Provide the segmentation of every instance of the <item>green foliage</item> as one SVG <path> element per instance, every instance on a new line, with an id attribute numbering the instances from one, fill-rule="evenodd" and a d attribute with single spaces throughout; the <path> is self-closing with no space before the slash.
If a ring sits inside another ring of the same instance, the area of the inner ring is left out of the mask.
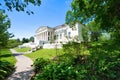
<path id="1" fill-rule="evenodd" d="M 1 80 L 5 80 L 7 76 L 9 76 L 14 69 L 14 66 L 16 62 L 15 56 L 14 58 L 12 54 L 8 49 L 3 49 L 1 50 L 0 51 L 0 78 Z"/>
<path id="2" fill-rule="evenodd" d="M 84 42 L 88 42 L 89 38 L 88 30 L 87 30 L 84 28 L 82 28 L 82 36 L 84 40 Z"/>
<path id="3" fill-rule="evenodd" d="M 91 41 L 96 41 L 100 40 L 101 31 L 100 26 L 100 24 L 95 22 L 96 21 L 93 21 L 91 22 L 87 25 L 90 30 L 91 34 Z"/>
<path id="4" fill-rule="evenodd" d="M 7 61 L 12 64 L 15 65 L 16 61 L 15 57 L 13 55 L 10 51 L 9 49 L 1 49 L 0 52 L 0 61 Z"/>
<path id="5" fill-rule="evenodd" d="M 14 0 L 16 1 L 10 0 L 3 0 L 2 3 L 0 1 L 0 6 L 2 6 L 2 8 L 0 10 L 4 11 L 5 13 L 6 10 L 11 11 L 15 9 L 15 10 L 19 12 L 20 11 L 21 11 L 25 12 L 29 15 L 34 13 L 28 9 L 27 8 L 28 5 L 33 4 L 35 6 L 40 6 L 41 2 L 41 0 Z M 8 9 L 3 9 L 6 8 Z"/>
<path id="6" fill-rule="evenodd" d="M 17 47 L 17 46 L 22 44 L 21 40 L 20 42 L 19 39 L 9 39 L 7 45 L 8 48 L 12 48 Z"/>
<path id="7" fill-rule="evenodd" d="M 46 65 L 50 63 L 50 61 L 46 59 L 41 58 L 38 58 L 34 61 L 34 65 L 33 63 L 35 73 L 39 73 Z"/>
<path id="8" fill-rule="evenodd" d="M 119 14 L 120 10 L 120 1 L 118 0 L 96 0 L 98 1 L 94 0 L 73 0 L 71 4 L 71 9 L 72 7 L 71 11 L 68 11 L 66 15 L 66 23 L 71 24 L 75 24 L 73 23 L 79 22 L 84 24 L 89 23 L 89 22 L 94 20 L 96 23 L 100 25 L 100 27 L 99 28 L 103 30 L 105 30 L 109 32 L 113 32 L 114 36 L 114 40 L 117 40 L 118 43 L 120 39 L 119 36 L 120 38 L 120 12 Z"/>
<path id="9" fill-rule="evenodd" d="M 34 42 L 34 37 L 30 37 L 29 41 Z"/>
<path id="10" fill-rule="evenodd" d="M 70 55 L 73 56 L 73 57 L 77 55 L 77 56 L 81 55 L 85 55 L 83 54 L 88 55 L 89 55 L 89 51 L 87 50 L 87 46 L 84 46 L 87 44 L 83 42 L 84 43 L 72 42 L 68 42 L 67 44 L 63 44 L 63 49 L 64 53 L 69 55 L 70 57 Z"/>
<path id="11" fill-rule="evenodd" d="M 25 38 L 23 38 L 22 41 L 22 43 L 28 43 L 29 41 L 29 39 Z"/>
<path id="12" fill-rule="evenodd" d="M 63 51 L 68 54 L 72 54 L 76 55 L 80 54 L 80 48 L 81 50 L 80 45 L 80 43 L 74 42 L 68 42 L 67 44 L 63 44 Z"/>
<path id="13" fill-rule="evenodd" d="M 11 11 L 15 9 L 15 10 L 19 12 L 20 11 L 21 11 L 25 12 L 29 15 L 34 13 L 28 9 L 27 10 L 27 6 L 30 4 L 33 4 L 35 6 L 40 6 L 41 2 L 41 0 L 2 0 L 0 3 L 0 49 L 3 48 L 5 48 L 7 44 L 9 38 L 13 36 L 13 35 L 10 34 L 7 30 L 9 27 L 10 29 L 10 19 L 9 21 L 8 16 L 3 14 L 3 12 L 4 14 L 6 10 Z M 10 45 L 9 46 L 10 48 Z"/>
<path id="14" fill-rule="evenodd" d="M 53 58 L 56 56 L 57 56 L 56 51 L 56 49 L 41 49 L 39 50 L 38 50 L 32 53 L 28 54 L 24 54 L 25 56 L 30 57 L 33 61 L 38 58 L 52 59 Z M 57 49 L 57 53 L 61 55 L 63 54 L 63 50 L 61 49 Z"/>
<path id="15" fill-rule="evenodd" d="M 69 65 L 68 63 L 64 63 L 58 64 L 53 63 L 51 64 L 50 64 L 44 67 L 44 69 L 41 74 L 38 74 L 35 78 L 35 80 L 76 80 L 77 76 L 76 78 L 76 71 L 75 71 L 73 66 Z"/>
<path id="16" fill-rule="evenodd" d="M 71 48 L 71 44 L 73 44 L 74 48 L 76 43 L 73 43 L 69 43 L 69 46 L 68 45 L 68 44 L 64 46 L 66 52 L 70 52 L 69 53 L 68 55 L 64 54 L 59 57 L 60 59 L 60 61 L 58 62 L 52 62 L 46 65 L 44 65 L 45 61 L 43 59 L 37 60 L 37 64 L 40 64 L 40 68 L 43 63 L 43 65 L 41 71 L 35 76 L 35 80 L 119 80 L 120 78 L 120 59 L 120 50 L 119 43 L 117 43 L 117 44 L 111 41 L 107 41 L 103 42 L 94 42 L 87 44 L 89 45 L 88 50 L 90 51 L 90 55 L 85 55 L 79 54 L 81 55 L 74 55 L 68 56 L 75 51 Z M 66 59 L 69 58 L 69 60 Z M 70 48 L 66 48 L 68 47 Z"/>
<path id="17" fill-rule="evenodd" d="M 75 17 L 72 11 L 69 10 L 66 14 L 66 23 L 70 25 L 70 27 L 73 27 L 77 21 L 73 21 L 75 20 Z"/>
<path id="18" fill-rule="evenodd" d="M 0 79 L 5 80 L 6 78 L 7 77 L 8 77 L 13 70 L 14 69 L 14 65 L 11 65 L 9 62 L 5 61 L 0 61 Z"/>
<path id="19" fill-rule="evenodd" d="M 9 20 L 7 15 L 3 14 L 0 10 L 0 49 L 3 48 L 5 48 L 7 44 L 8 39 L 11 37 L 11 34 L 7 31 L 10 27 L 10 20 Z"/>
<path id="20" fill-rule="evenodd" d="M 26 52 L 30 50 L 32 49 L 30 47 L 26 47 L 20 48 L 16 47 L 15 50 L 18 52 Z"/>

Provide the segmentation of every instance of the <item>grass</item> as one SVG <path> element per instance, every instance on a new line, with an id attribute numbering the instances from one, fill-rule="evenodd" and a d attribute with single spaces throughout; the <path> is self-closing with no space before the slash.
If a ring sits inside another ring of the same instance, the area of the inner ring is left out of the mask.
<path id="1" fill-rule="evenodd" d="M 9 49 L 1 49 L 0 52 L 0 79 L 2 80 L 6 80 L 6 76 L 7 78 L 14 70 L 15 69 L 14 66 L 16 62 L 16 60 L 12 53 L 11 53 Z"/>
<path id="2" fill-rule="evenodd" d="M 78 50 L 74 48 L 77 48 L 76 43 L 71 45 L 71 44 L 66 46 L 65 48 L 66 52 L 68 51 L 68 56 L 69 60 L 67 60 L 67 56 L 65 55 L 63 55 L 62 60 L 57 62 L 53 64 L 53 61 L 52 63 L 48 63 L 47 62 L 47 59 L 45 64 L 45 61 L 41 59 L 37 60 L 36 61 L 34 65 L 36 66 L 36 71 L 37 69 L 40 73 L 34 78 L 39 80 L 47 78 L 52 79 L 58 79 L 59 77 L 59 80 L 64 78 L 64 80 L 74 79 L 75 80 L 87 80 L 85 79 L 94 80 L 120 80 L 120 45 L 119 41 L 118 43 L 110 41 L 106 41 L 104 42 L 92 42 L 87 44 L 87 47 L 86 45 L 82 46 L 85 47 L 85 50 L 81 51 L 86 55 L 78 55 L 75 57 L 73 57 L 73 54 Z M 72 52 L 72 57 L 69 53 Z M 46 64 L 45 66 L 46 62 L 47 64 L 47 67 Z M 69 54 L 70 55 L 70 59 L 69 56 Z M 43 68 L 40 67 L 42 66 Z M 37 67 L 36 65 L 37 63 Z M 79 45 L 78 46 L 79 48 Z M 58 64 L 59 63 L 61 64 Z M 74 74 L 71 74 L 72 73 Z"/>
<path id="3" fill-rule="evenodd" d="M 17 48 L 13 48 L 18 52 L 26 52 L 30 50 L 32 48 L 29 47 L 21 48 L 15 47 Z"/>
<path id="4" fill-rule="evenodd" d="M 14 65 L 15 65 L 16 61 L 15 57 L 13 55 L 10 51 L 9 49 L 3 49 L 1 50 L 0 51 L 0 61 L 6 61 Z"/>
<path id="5" fill-rule="evenodd" d="M 63 50 L 61 49 L 56 49 L 58 50 L 54 49 L 42 49 L 38 50 L 35 52 L 29 54 L 25 54 L 25 56 L 29 57 L 34 61 L 36 60 L 34 59 L 41 58 L 49 59 L 61 54 L 63 54 Z M 57 54 L 56 52 L 57 50 Z"/>

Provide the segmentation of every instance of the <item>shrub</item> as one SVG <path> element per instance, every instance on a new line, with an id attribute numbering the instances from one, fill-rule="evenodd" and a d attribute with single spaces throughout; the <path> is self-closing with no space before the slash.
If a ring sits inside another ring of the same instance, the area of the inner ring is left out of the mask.
<path id="1" fill-rule="evenodd" d="M 75 71 L 74 67 L 71 65 L 67 63 L 63 63 L 59 64 L 51 63 L 53 64 L 50 64 L 44 67 L 44 71 L 43 69 L 42 73 L 38 74 L 35 78 L 35 80 L 76 80 L 77 76 L 77 71 Z"/>
<path id="2" fill-rule="evenodd" d="M 80 43 L 74 42 L 68 42 L 67 44 L 63 44 L 63 51 L 68 54 L 72 53 L 73 54 L 78 55 L 80 52 Z"/>
<path id="3" fill-rule="evenodd" d="M 95 43 L 90 45 L 91 47 L 89 48 L 90 54 L 91 55 L 81 55 L 81 54 L 73 56 L 73 53 L 75 49 L 76 51 L 75 46 L 77 45 L 71 45 L 72 43 L 68 44 L 65 44 L 64 47 L 65 51 L 69 54 L 65 54 L 58 56 L 60 57 L 55 57 L 60 59 L 60 62 L 52 63 L 46 65 L 42 67 L 42 69 L 41 73 L 40 73 L 35 76 L 35 80 L 120 80 L 120 49 L 119 45 L 115 45 L 113 48 L 113 44 L 105 45 L 107 43 Z M 43 63 L 42 63 L 43 65 L 45 64 Z M 71 46 L 73 47 L 70 47 Z"/>
<path id="4" fill-rule="evenodd" d="M 35 73 L 39 73 L 44 67 L 45 66 L 50 62 L 49 60 L 41 58 L 39 58 L 35 60 L 33 64 Z"/>
<path id="5" fill-rule="evenodd" d="M 3 80 L 9 75 L 10 75 L 10 74 L 13 70 L 14 69 L 14 65 L 11 65 L 9 62 L 5 61 L 0 61 L 0 79 Z"/>

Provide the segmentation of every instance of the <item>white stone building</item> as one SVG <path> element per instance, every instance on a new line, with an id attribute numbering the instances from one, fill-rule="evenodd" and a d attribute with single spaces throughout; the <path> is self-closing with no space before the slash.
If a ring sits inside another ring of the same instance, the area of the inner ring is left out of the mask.
<path id="1" fill-rule="evenodd" d="M 53 28 L 46 26 L 42 26 L 36 30 L 35 35 L 35 43 L 36 43 L 41 46 L 43 46 L 43 44 L 50 43 L 65 43 L 69 41 L 73 41 L 71 40 L 79 42 L 83 41 L 82 34 L 82 30 L 81 32 L 82 28 L 82 25 L 77 23 L 74 27 L 70 28 L 70 26 L 65 24 L 57 26 Z"/>

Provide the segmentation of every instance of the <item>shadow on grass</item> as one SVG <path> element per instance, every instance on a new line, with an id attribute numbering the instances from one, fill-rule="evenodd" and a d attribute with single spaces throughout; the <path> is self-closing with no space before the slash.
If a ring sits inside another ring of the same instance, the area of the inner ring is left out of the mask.
<path id="1" fill-rule="evenodd" d="M 13 55 L 9 54 L 3 54 L 1 56 L 0 54 L 1 59 L 3 57 L 9 57 Z"/>
<path id="2" fill-rule="evenodd" d="M 10 57 L 14 55 L 15 56 L 23 55 L 23 53 L 13 53 L 13 55 L 11 54 L 2 54 L 1 53 L 0 58 L 5 57 Z"/>
<path id="3" fill-rule="evenodd" d="M 14 56 L 18 56 L 23 55 L 23 53 L 13 53 Z"/>

